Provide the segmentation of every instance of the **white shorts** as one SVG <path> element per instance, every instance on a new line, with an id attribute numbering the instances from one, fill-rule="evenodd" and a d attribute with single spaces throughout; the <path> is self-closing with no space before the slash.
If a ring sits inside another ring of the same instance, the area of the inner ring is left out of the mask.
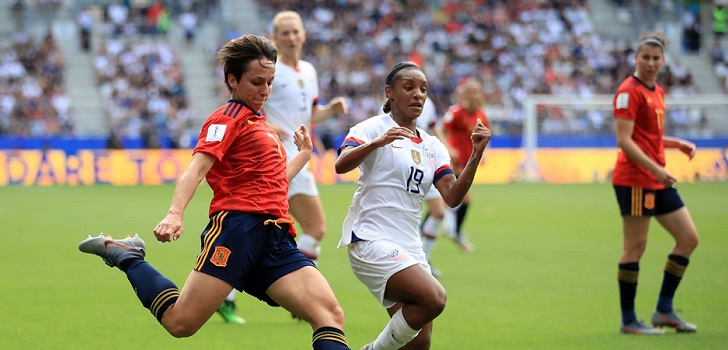
<path id="1" fill-rule="evenodd" d="M 385 290 L 388 279 L 394 274 L 411 266 L 419 264 L 429 272 L 431 270 L 424 253 L 421 249 L 418 251 L 407 251 L 398 244 L 387 240 L 377 240 L 373 241 L 363 240 L 349 244 L 348 249 L 349 261 L 353 272 L 360 281 L 367 286 L 370 291 L 384 307 L 388 309 L 396 304 L 394 301 L 384 299 Z"/>
<path id="2" fill-rule="evenodd" d="M 441 195 L 437 189 L 434 185 L 432 185 L 425 197 L 425 201 L 427 201 L 441 197 Z"/>
<path id="3" fill-rule="evenodd" d="M 317 189 L 315 179 L 312 173 L 306 168 L 304 168 L 290 181 L 289 186 L 289 190 L 288 197 L 289 199 L 296 195 L 302 194 L 309 196 L 319 196 L 319 193 Z"/>

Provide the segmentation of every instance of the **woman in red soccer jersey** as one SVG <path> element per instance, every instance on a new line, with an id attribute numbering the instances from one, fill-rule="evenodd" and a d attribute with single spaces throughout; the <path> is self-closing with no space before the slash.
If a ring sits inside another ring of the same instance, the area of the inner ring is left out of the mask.
<path id="1" fill-rule="evenodd" d="M 697 230 L 689 213 L 673 185 L 677 180 L 665 167 L 664 148 L 677 148 L 692 159 L 696 151 L 695 145 L 687 141 L 664 136 L 665 107 L 663 90 L 655 81 L 664 62 L 665 38 L 661 32 L 645 32 L 639 38 L 634 58 L 636 71 L 621 84 L 613 100 L 617 139 L 619 150 L 612 181 L 622 216 L 624 245 L 619 264 L 618 275 L 622 316 L 620 332 L 638 334 L 663 334 L 661 329 L 651 327 L 637 319 L 634 306 L 639 270 L 639 261 L 646 247 L 649 225 L 653 216 L 674 238 L 675 244 L 668 256 L 664 272 L 664 277 L 657 305 L 650 322 L 656 327 L 670 326 L 679 332 L 695 332 L 698 327 L 681 319 L 673 310 L 673 297 L 691 256 L 699 241 Z"/>
<path id="2" fill-rule="evenodd" d="M 349 349 L 343 332 L 344 314 L 328 283 L 312 262 L 296 248 L 294 225 L 288 213 L 288 184 L 310 158 L 312 146 L 306 127 L 300 126 L 293 135 L 301 152 L 289 161 L 277 135 L 266 123 L 260 111 L 270 94 L 276 69 L 277 50 L 270 40 L 254 35 L 246 35 L 228 42 L 217 54 L 223 63 L 226 83 L 232 98 L 208 117 L 202 128 L 188 168 L 178 181 L 168 213 L 153 231 L 158 241 L 169 242 L 178 239 L 183 232 L 183 213 L 204 178 L 214 191 L 209 211 L 210 221 L 201 236 L 201 251 L 182 291 L 144 260 L 145 244 L 138 236 L 117 240 L 102 236 L 88 238 L 78 246 L 81 251 L 98 255 L 110 266 L 115 266 L 125 272 L 142 304 L 149 309 L 166 330 L 176 338 L 194 335 L 211 316 L 233 288 L 243 291 L 273 306 L 281 306 L 310 323 L 313 330 L 313 349 Z"/>
<path id="3" fill-rule="evenodd" d="M 442 140 L 450 154 L 454 171 L 459 175 L 469 158 L 472 147 L 470 136 L 477 119 L 490 129 L 490 125 L 483 108 L 485 104 L 485 97 L 482 86 L 479 81 L 473 78 L 468 78 L 456 88 L 456 104 L 449 107 L 442 120 L 442 135 L 446 140 Z M 446 226 L 451 221 L 455 221 L 453 237 L 463 251 L 473 251 L 473 246 L 462 232 L 462 227 L 471 198 L 469 191 L 460 205 L 450 211 L 448 215 L 454 216 L 454 220 L 446 220 Z M 451 229 L 444 232 L 449 233 Z"/>

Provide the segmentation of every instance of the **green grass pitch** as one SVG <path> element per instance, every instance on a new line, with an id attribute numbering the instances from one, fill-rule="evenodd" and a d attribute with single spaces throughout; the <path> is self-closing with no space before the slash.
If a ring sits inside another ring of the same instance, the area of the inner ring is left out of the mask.
<path id="1" fill-rule="evenodd" d="M 676 307 L 685 318 L 700 325 L 698 334 L 668 334 L 656 337 L 620 335 L 616 268 L 621 246 L 621 227 L 613 192 L 610 185 L 556 185 L 534 184 L 481 185 L 473 187 L 473 200 L 465 228 L 476 248 L 473 253 L 462 253 L 442 235 L 433 253 L 433 264 L 445 273 L 441 281 L 448 292 L 447 310 L 436 320 L 432 349 L 722 349 L 728 342 L 728 276 L 725 268 L 728 264 L 728 183 L 679 184 L 679 191 L 691 211 L 702 237 L 676 297 Z M 239 295 L 238 307 L 248 323 L 242 326 L 224 324 L 216 314 L 193 338 L 175 339 L 168 335 L 137 299 L 122 272 L 107 267 L 99 258 L 78 252 L 77 245 L 86 235 L 102 232 L 118 236 L 138 232 L 148 243 L 148 261 L 181 286 L 193 265 L 199 246 L 199 232 L 205 227 L 210 190 L 202 186 L 186 212 L 185 233 L 178 242 L 163 244 L 154 241 L 152 230 L 168 209 L 174 187 L 96 187 L 0 187 L 0 223 L 2 230 L 0 288 L 0 349 L 310 349 L 311 328 L 305 323 L 293 321 L 285 310 L 272 308 L 245 294 Z M 329 226 L 319 266 L 332 286 L 346 314 L 346 332 L 353 350 L 376 337 L 388 319 L 385 312 L 349 269 L 345 250 L 335 250 L 345 212 L 354 190 L 354 185 L 320 186 Z M 640 282 L 636 304 L 639 317 L 648 320 L 657 299 L 665 259 L 673 240 L 654 220 L 647 249 L 641 264 Z"/>

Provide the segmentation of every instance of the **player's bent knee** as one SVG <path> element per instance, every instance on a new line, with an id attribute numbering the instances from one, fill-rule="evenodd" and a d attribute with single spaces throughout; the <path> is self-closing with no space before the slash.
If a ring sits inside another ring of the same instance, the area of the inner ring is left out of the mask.
<path id="1" fill-rule="evenodd" d="M 165 324 L 164 326 L 167 331 L 171 335 L 176 338 L 184 338 L 189 337 L 195 334 L 202 326 L 196 326 L 180 323 L 175 323 L 173 324 Z"/>
<path id="2" fill-rule="evenodd" d="M 428 302 L 426 306 L 432 318 L 433 319 L 438 316 L 444 311 L 446 304 L 447 299 L 447 295 L 444 289 L 440 288 L 441 289 L 437 292 L 432 300 Z"/>
<path id="3" fill-rule="evenodd" d="M 332 320 L 332 321 L 335 325 L 340 327 L 344 325 L 345 318 L 343 308 L 337 303 L 335 306 L 330 308 L 329 311 L 329 316 Z"/>
<path id="4" fill-rule="evenodd" d="M 678 242 L 677 243 L 681 245 L 685 248 L 691 251 L 692 251 L 698 246 L 699 242 L 699 238 L 697 234 L 695 234 L 687 237 Z"/>

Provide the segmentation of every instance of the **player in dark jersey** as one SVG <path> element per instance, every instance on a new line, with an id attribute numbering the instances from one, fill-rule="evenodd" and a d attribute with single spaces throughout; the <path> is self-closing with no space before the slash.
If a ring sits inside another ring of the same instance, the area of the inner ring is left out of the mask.
<path id="1" fill-rule="evenodd" d="M 209 116 L 203 126 L 189 166 L 179 180 L 167 215 L 153 230 L 158 241 L 169 242 L 178 239 L 183 232 L 183 213 L 204 178 L 214 191 L 209 211 L 210 221 L 201 235 L 201 251 L 182 291 L 144 260 L 145 250 L 144 242 L 138 237 L 115 240 L 105 236 L 90 237 L 79 244 L 80 251 L 100 255 L 111 266 L 115 266 L 125 272 L 138 297 L 170 334 L 176 337 L 186 337 L 195 334 L 217 309 L 232 288 L 245 292 L 273 306 L 281 306 L 310 323 L 313 329 L 313 349 L 349 349 L 343 332 L 344 314 L 328 283 L 312 262 L 297 249 L 294 239 L 296 233 L 288 212 L 288 183 L 311 157 L 312 144 L 306 128 L 302 126 L 293 134 L 301 153 L 289 161 L 279 138 L 259 113 L 270 93 L 275 73 L 277 50 L 270 40 L 254 35 L 246 35 L 228 42 L 217 54 L 224 66 L 225 81 L 231 94 L 231 100 Z"/>
<path id="2" fill-rule="evenodd" d="M 673 185 L 677 180 L 665 167 L 664 148 L 677 148 L 692 159 L 696 151 L 695 145 L 687 141 L 664 136 L 665 107 L 663 90 L 656 82 L 657 75 L 664 62 L 665 39 L 661 32 L 645 32 L 639 38 L 634 58 L 637 70 L 623 82 L 616 93 L 613 102 L 619 150 L 612 181 L 622 216 L 624 245 L 619 264 L 618 275 L 622 316 L 620 332 L 638 334 L 663 334 L 661 329 L 651 327 L 637 319 L 634 306 L 639 272 L 639 261 L 646 247 L 649 225 L 653 216 L 674 238 L 675 244 L 668 256 L 664 272 L 664 277 L 657 305 L 651 319 L 653 326 L 658 327 L 669 326 L 680 332 L 695 332 L 698 327 L 681 319 L 673 309 L 673 297 L 686 269 L 691 255 L 699 241 L 697 230 L 689 213 Z"/>

